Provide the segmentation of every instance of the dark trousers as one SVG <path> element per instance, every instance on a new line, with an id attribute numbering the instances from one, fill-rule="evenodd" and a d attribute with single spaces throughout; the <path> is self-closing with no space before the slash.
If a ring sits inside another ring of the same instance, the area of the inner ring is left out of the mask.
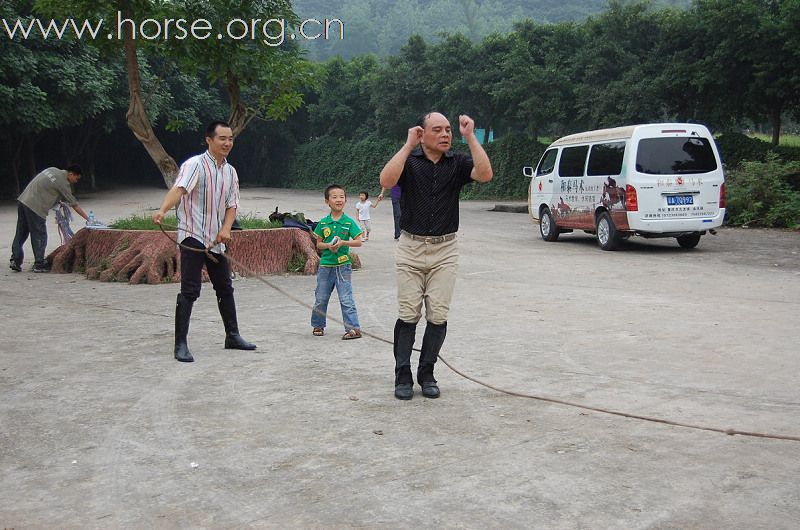
<path id="1" fill-rule="evenodd" d="M 394 222 L 394 238 L 397 239 L 400 237 L 401 231 L 400 226 L 401 210 L 400 203 L 400 199 L 392 197 L 392 203 Z"/>
<path id="2" fill-rule="evenodd" d="M 45 252 L 47 244 L 47 240 L 46 219 L 39 216 L 21 202 L 18 205 L 18 216 L 16 232 L 12 245 L 12 260 L 21 266 L 24 258 L 23 246 L 30 235 L 35 262 L 35 265 L 45 266 Z"/>
<path id="3" fill-rule="evenodd" d="M 213 253 L 212 256 L 217 260 L 216 264 L 205 252 L 195 252 L 180 247 L 181 261 L 181 293 L 189 302 L 194 302 L 200 296 L 202 281 L 202 270 L 205 266 L 218 299 L 223 299 L 234 293 L 229 262 L 224 255 Z M 206 248 L 197 240 L 191 237 L 184 239 L 181 243 L 186 246 L 199 249 Z"/>

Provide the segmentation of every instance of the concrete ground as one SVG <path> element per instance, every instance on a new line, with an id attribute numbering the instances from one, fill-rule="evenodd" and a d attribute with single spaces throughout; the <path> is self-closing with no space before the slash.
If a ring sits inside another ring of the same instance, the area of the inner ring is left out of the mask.
<path id="1" fill-rule="evenodd" d="M 235 281 L 242 334 L 260 347 L 256 352 L 224 351 L 222 327 L 209 284 L 195 307 L 189 338 L 197 362 L 183 365 L 172 359 L 173 306 L 178 287 L 98 283 L 78 275 L 15 273 L 0 269 L 0 470 L 0 526 L 4 528 L 521 528 L 796 529 L 800 520 L 800 442 L 718 434 L 629 419 L 497 393 L 464 379 L 442 366 L 437 368 L 442 398 L 393 399 L 393 360 L 389 345 L 370 339 L 340 341 L 341 325 L 330 323 L 326 337 L 312 337 L 308 311 L 254 278 Z M 631 240 L 619 252 L 601 252 L 589 236 L 576 233 L 546 244 L 526 214 L 491 212 L 492 202 L 464 202 L 461 211 L 461 266 L 443 357 L 468 374 L 510 390 L 698 425 L 799 436 L 800 397 L 797 316 L 800 310 L 800 232 L 724 229 L 703 238 L 695 251 L 684 251 L 672 240 Z M 388 200 L 375 210 L 372 239 L 359 251 L 365 267 L 354 274 L 354 288 L 363 329 L 389 339 L 396 319 L 391 205 Z M 264 213 L 297 210 L 316 220 L 326 213 L 321 193 L 267 189 L 243 189 L 242 211 Z M 104 221 L 157 207 L 164 190 L 136 189 L 79 196 L 82 206 Z M 315 277 L 268 276 L 274 284 L 312 302 Z M 8 257 L 16 219 L 15 203 L 0 204 L 0 253 Z M 58 237 L 51 214 L 49 251 L 58 245 Z M 341 315 L 334 296 L 330 314 Z"/>

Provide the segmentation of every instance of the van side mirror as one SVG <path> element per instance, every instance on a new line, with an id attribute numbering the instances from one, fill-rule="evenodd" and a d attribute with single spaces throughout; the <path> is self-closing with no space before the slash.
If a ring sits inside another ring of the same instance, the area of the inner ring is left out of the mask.
<path id="1" fill-rule="evenodd" d="M 522 171 L 524 176 L 530 178 L 534 177 L 534 168 L 530 166 L 524 166 Z"/>

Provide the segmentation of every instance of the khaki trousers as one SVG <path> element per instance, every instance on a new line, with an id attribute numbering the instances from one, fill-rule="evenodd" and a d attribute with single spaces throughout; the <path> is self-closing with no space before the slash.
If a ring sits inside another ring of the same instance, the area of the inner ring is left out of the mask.
<path id="1" fill-rule="evenodd" d="M 416 323 L 422 318 L 422 305 L 425 304 L 425 316 L 427 321 L 439 325 L 444 324 L 447 319 L 458 270 L 458 247 L 457 238 L 441 243 L 429 243 L 412 239 L 402 232 L 395 251 L 399 313 L 399 320 L 410 323 Z"/>

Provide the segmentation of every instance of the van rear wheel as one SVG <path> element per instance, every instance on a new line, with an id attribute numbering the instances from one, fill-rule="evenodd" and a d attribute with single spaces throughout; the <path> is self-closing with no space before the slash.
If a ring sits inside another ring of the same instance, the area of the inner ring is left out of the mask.
<path id="1" fill-rule="evenodd" d="M 689 249 L 694 248 L 698 245 L 701 237 L 701 233 L 696 232 L 695 233 L 679 236 L 676 238 L 679 245 L 683 248 Z"/>
<path id="2" fill-rule="evenodd" d="M 598 217 L 596 223 L 596 233 L 599 246 L 603 250 L 610 251 L 614 250 L 619 246 L 620 240 L 620 236 L 608 212 L 603 212 Z"/>
<path id="3" fill-rule="evenodd" d="M 541 212 L 540 221 L 540 232 L 542 239 L 549 242 L 553 242 L 557 240 L 559 236 L 559 229 L 556 224 L 550 209 L 545 207 Z"/>

